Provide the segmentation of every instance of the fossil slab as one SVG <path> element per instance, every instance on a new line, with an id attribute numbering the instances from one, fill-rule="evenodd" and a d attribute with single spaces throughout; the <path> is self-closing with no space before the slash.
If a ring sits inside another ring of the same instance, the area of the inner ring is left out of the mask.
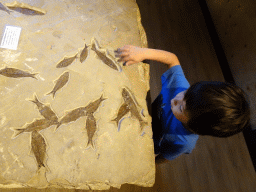
<path id="1" fill-rule="evenodd" d="M 45 10 L 47 14 L 25 14 L 14 9 L 9 12 L 8 6 L 0 8 L 0 38 L 2 38 L 6 25 L 17 26 L 22 28 L 17 50 L 11 50 L 0 48 L 0 181 L 0 188 L 54 188 L 100 190 L 106 190 L 112 187 L 120 188 L 122 184 L 127 183 L 148 187 L 153 186 L 155 179 L 155 166 L 151 124 L 151 118 L 147 111 L 146 96 L 149 89 L 149 66 L 143 63 L 127 67 L 118 62 L 113 51 L 126 44 L 130 44 L 145 47 L 146 41 L 144 32 L 141 26 L 139 12 L 135 0 L 69 0 L 65 1 L 53 0 L 20 0 L 21 5 L 27 5 Z M 1 5 L 9 5 L 13 0 L 3 0 Z"/>

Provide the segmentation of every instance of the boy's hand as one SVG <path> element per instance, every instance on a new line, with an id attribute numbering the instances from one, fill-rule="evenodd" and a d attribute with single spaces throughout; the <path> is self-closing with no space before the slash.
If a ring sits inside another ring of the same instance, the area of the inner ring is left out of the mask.
<path id="1" fill-rule="evenodd" d="M 130 65 L 143 61 L 145 58 L 145 52 L 146 48 L 142 48 L 130 45 L 126 45 L 121 48 L 118 48 L 115 52 L 116 57 L 117 57 L 121 58 L 117 61 L 122 62 L 120 61 L 124 62 L 124 65 Z"/>

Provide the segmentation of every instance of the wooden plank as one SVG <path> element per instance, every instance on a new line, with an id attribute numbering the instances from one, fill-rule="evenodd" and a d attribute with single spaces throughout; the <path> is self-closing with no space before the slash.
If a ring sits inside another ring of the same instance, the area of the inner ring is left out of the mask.
<path id="1" fill-rule="evenodd" d="M 176 159 L 165 164 L 157 166 L 157 170 L 162 174 L 156 177 L 156 183 L 154 187 L 158 191 L 249 191 L 255 190 L 255 174 L 242 134 L 227 138 L 200 137 L 195 149 L 190 155 L 183 155 Z M 175 53 L 179 58 L 185 74 L 190 84 L 202 80 L 210 80 L 225 81 L 222 73 L 201 11 L 197 1 L 179 0 L 166 1 L 162 0 L 156 1 L 151 1 L 147 4 L 137 0 L 142 16 L 142 23 L 145 28 L 149 41 L 150 48 L 161 49 Z M 161 63 L 150 63 L 151 78 L 153 82 L 151 88 L 152 98 L 156 97 L 159 93 L 161 89 L 160 77 L 165 70 Z"/>

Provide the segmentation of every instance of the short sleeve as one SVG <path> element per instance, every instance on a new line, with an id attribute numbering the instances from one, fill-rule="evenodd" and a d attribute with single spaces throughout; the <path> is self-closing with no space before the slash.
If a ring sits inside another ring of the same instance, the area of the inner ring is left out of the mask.
<path id="1" fill-rule="evenodd" d="M 161 77 L 162 87 L 167 88 L 165 89 L 174 88 L 189 88 L 190 85 L 186 78 L 180 65 L 176 65 L 167 70 Z"/>

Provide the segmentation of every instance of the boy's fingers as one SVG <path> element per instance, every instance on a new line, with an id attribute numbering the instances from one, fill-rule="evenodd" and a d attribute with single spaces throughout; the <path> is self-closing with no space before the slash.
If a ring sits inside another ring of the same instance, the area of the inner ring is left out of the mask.
<path id="1" fill-rule="evenodd" d="M 120 56 L 124 58 L 127 58 L 131 55 L 127 52 L 123 52 L 119 54 Z"/>
<path id="2" fill-rule="evenodd" d="M 121 57 L 118 61 L 118 62 L 122 62 L 123 61 L 124 62 L 128 60 L 123 57 Z"/>
<path id="3" fill-rule="evenodd" d="M 115 57 L 121 57 L 121 55 L 119 54 L 115 54 Z"/>
<path id="4" fill-rule="evenodd" d="M 127 48 L 121 47 L 123 48 L 118 48 L 114 51 L 118 53 L 119 53 L 123 51 L 127 51 Z"/>
<path id="5" fill-rule="evenodd" d="M 127 52 L 128 50 L 128 53 L 131 49 L 131 46 L 130 45 L 126 45 L 122 47 L 122 49 L 121 47 L 119 51 L 123 52 Z"/>
<path id="6" fill-rule="evenodd" d="M 128 52 L 118 52 L 120 53 L 116 52 L 115 53 L 115 57 L 121 57 L 121 58 L 129 56 L 131 54 Z"/>
<path id="7" fill-rule="evenodd" d="M 123 66 L 129 66 L 136 63 L 137 62 L 131 61 L 127 61 L 129 62 L 125 62 L 124 61 Z"/>
<path id="8" fill-rule="evenodd" d="M 116 53 L 121 53 L 121 51 L 122 53 L 121 48 L 119 48 L 113 51 Z"/>
<path id="9" fill-rule="evenodd" d="M 120 61 L 129 61 L 130 59 L 130 57 L 128 56 L 121 56 L 119 60 Z"/>

